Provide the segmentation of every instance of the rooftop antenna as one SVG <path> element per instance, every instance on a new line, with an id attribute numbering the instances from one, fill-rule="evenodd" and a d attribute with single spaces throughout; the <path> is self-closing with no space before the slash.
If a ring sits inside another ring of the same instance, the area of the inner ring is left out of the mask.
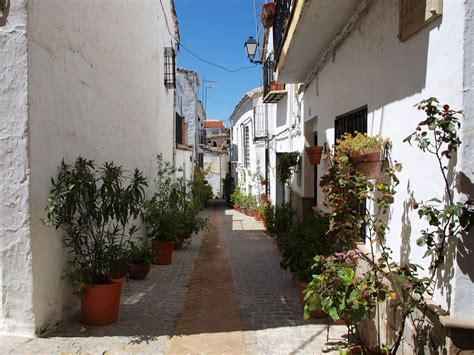
<path id="1" fill-rule="evenodd" d="M 206 113 L 206 118 L 207 116 L 207 106 L 208 90 L 216 87 L 218 83 L 217 81 L 208 80 L 204 78 L 203 80 L 204 86 L 204 109 Z"/>

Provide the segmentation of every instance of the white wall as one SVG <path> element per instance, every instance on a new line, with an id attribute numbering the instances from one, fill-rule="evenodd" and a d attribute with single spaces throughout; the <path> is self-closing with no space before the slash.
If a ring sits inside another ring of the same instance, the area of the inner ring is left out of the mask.
<path id="1" fill-rule="evenodd" d="M 30 180 L 28 156 L 28 117 L 27 52 L 27 21 L 26 0 L 12 1 L 11 9 L 4 11 L 4 16 L 0 18 L 0 160 L 0 287 L 0 332 L 27 335 L 34 335 L 34 327 L 32 303 L 32 261 L 30 239 L 30 205 L 29 184 Z"/>
<path id="2" fill-rule="evenodd" d="M 177 148 L 176 151 L 175 165 L 177 168 L 181 168 L 182 170 L 181 176 L 184 176 L 187 181 L 192 181 L 193 179 L 194 169 L 193 154 L 193 150 L 189 150 Z"/>
<path id="3" fill-rule="evenodd" d="M 404 43 L 398 41 L 398 19 L 399 5 L 397 0 L 373 1 L 368 12 L 362 19 L 357 27 L 336 52 L 334 62 L 328 62 L 315 81 L 305 90 L 305 120 L 318 116 L 319 144 L 334 144 L 334 118 L 361 106 L 368 105 L 368 133 L 390 137 L 393 143 L 392 157 L 403 164 L 396 200 L 391 212 L 390 234 L 387 243 L 393 248 L 395 259 L 409 260 L 426 266 L 428 259 L 422 259 L 424 249 L 417 247 L 415 241 L 419 235 L 419 230 L 426 226 L 410 208 L 411 194 L 419 201 L 443 196 L 443 184 L 434 159 L 401 141 L 415 129 L 417 123 L 424 118 L 412 105 L 433 95 L 457 109 L 463 106 L 463 52 L 464 0 L 444 1 L 443 15 Z M 451 296 L 436 295 L 436 300 L 447 309 L 451 309 Z M 465 317 L 474 320 L 474 310 L 471 306 Z M 324 162 L 319 166 L 319 177 L 325 170 L 327 166 Z M 448 274 L 443 286 L 448 288 L 449 278 Z"/>
<path id="4" fill-rule="evenodd" d="M 34 279 L 34 310 L 36 327 L 53 326 L 78 306 L 78 299 L 72 297 L 69 289 L 61 278 L 65 265 L 65 255 L 58 232 L 52 228 L 46 228 L 41 221 L 51 186 L 50 177 L 56 176 L 61 158 L 71 163 L 79 155 L 101 162 L 112 160 L 129 169 L 139 167 L 148 179 L 151 192 L 155 170 L 155 155 L 162 152 L 167 160 L 173 159 L 174 90 L 165 89 L 163 74 L 163 46 L 172 46 L 172 41 L 166 29 L 165 18 L 159 3 L 151 0 L 137 2 L 130 0 L 117 2 L 103 1 L 88 2 L 86 7 L 81 1 L 30 0 L 28 4 L 29 18 L 28 58 L 30 158 L 31 171 L 30 182 L 31 229 Z M 169 1 L 163 1 L 170 28 L 173 32 Z"/>
<path id="5" fill-rule="evenodd" d="M 225 178 L 228 171 L 228 162 L 229 162 L 227 153 L 222 153 L 212 152 L 208 150 L 204 150 L 204 169 L 209 169 L 209 175 L 205 176 L 208 183 L 212 188 L 214 197 L 218 196 L 219 198 L 223 198 L 223 179 Z"/>

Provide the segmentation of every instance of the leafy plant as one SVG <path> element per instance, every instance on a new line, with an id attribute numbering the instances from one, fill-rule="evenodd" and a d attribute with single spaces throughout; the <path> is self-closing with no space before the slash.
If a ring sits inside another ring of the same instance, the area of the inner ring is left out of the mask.
<path id="1" fill-rule="evenodd" d="M 144 188 L 147 184 L 146 180 L 137 168 L 132 174 L 111 162 L 106 162 L 100 168 L 96 168 L 94 161 L 78 157 L 73 165 L 69 165 L 62 161 L 59 174 L 56 180 L 52 179 L 53 186 L 48 199 L 46 225 L 60 228 L 65 231 L 63 238 L 65 248 L 69 251 L 71 257 L 69 262 L 71 270 L 67 273 L 67 278 L 76 293 L 81 294 L 84 286 L 90 284 L 101 284 L 108 283 L 111 272 L 120 268 L 127 263 L 127 251 L 131 238 L 138 229 L 134 221 L 140 216 L 145 199 L 145 193 Z"/>
<path id="2" fill-rule="evenodd" d="M 347 133 L 338 139 L 337 144 L 337 150 L 342 154 L 348 157 L 376 152 L 381 151 L 385 147 L 391 145 L 390 141 L 379 136 L 368 136 L 367 134 L 359 133 L 358 132 L 354 135 Z"/>
<path id="3" fill-rule="evenodd" d="M 329 219 L 327 215 L 313 213 L 309 213 L 305 217 L 302 222 L 294 224 L 287 233 L 284 233 L 280 238 L 283 245 L 282 259 L 280 265 L 282 268 L 290 270 L 298 281 L 307 282 L 311 281 L 312 273 L 313 259 L 315 255 L 328 256 L 337 251 L 335 243 L 335 238 L 333 234 L 327 233 L 329 226 Z"/>
<path id="4" fill-rule="evenodd" d="M 278 162 L 277 171 L 280 181 L 283 185 L 287 184 L 292 176 L 298 163 L 300 156 L 300 152 L 291 152 L 289 153 L 281 153 Z"/>
<path id="5" fill-rule="evenodd" d="M 213 192 L 212 187 L 207 182 L 206 178 L 210 172 L 210 167 L 203 169 L 196 165 L 194 169 L 194 176 L 192 188 L 193 199 L 194 199 L 196 204 L 200 210 L 204 208 L 206 201 L 213 198 Z"/>
<path id="6" fill-rule="evenodd" d="M 285 233 L 289 231 L 294 221 L 295 212 L 292 207 L 290 203 L 286 203 L 275 207 L 269 207 L 268 220 L 267 232 L 274 235 L 278 238 Z"/>
<path id="7" fill-rule="evenodd" d="M 145 239 L 141 239 L 138 244 L 132 241 L 130 242 L 130 246 L 128 256 L 129 262 L 133 264 L 151 263 L 157 255 L 153 251 L 149 242 Z"/>

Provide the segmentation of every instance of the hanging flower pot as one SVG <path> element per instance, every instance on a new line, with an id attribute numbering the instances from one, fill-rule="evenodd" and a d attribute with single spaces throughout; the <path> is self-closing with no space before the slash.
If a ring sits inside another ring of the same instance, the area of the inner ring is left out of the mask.
<path id="1" fill-rule="evenodd" d="M 108 284 L 102 284 L 85 286 L 84 289 L 85 294 L 81 299 L 81 320 L 84 324 L 97 326 L 102 325 L 108 325 L 116 322 L 118 318 L 122 286 L 122 282 L 113 282 Z"/>
<path id="2" fill-rule="evenodd" d="M 261 21 L 263 26 L 268 29 L 269 28 L 273 25 L 275 19 L 276 9 L 276 4 L 274 3 L 266 3 L 268 4 L 263 4 L 262 9 Z"/>
<path id="3" fill-rule="evenodd" d="M 309 161 L 311 165 L 316 165 L 320 164 L 323 150 L 323 146 L 313 146 L 309 147 L 305 147 L 305 151 L 308 157 Z"/>
<path id="4" fill-rule="evenodd" d="M 381 158 L 381 151 L 376 151 L 378 152 L 373 152 L 361 155 L 351 156 L 351 161 L 355 169 L 365 175 L 369 179 L 377 179 L 380 175 L 382 171 L 383 162 Z"/>
<path id="5" fill-rule="evenodd" d="M 174 246 L 174 241 L 155 241 L 157 242 L 152 242 L 152 248 L 156 256 L 154 261 L 153 262 L 154 264 L 161 265 L 170 265 L 172 261 L 172 257 Z"/>

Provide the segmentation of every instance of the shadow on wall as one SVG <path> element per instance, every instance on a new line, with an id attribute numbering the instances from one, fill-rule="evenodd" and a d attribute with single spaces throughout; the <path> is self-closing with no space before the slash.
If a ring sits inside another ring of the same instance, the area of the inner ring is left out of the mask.
<path id="1" fill-rule="evenodd" d="M 456 259 L 459 267 L 463 274 L 468 276 L 471 281 L 474 282 L 474 264 L 472 263 L 474 250 L 474 235 L 472 227 L 469 232 L 465 232 L 461 234 L 461 237 L 458 241 L 457 246 L 457 250 Z M 466 195 L 468 200 L 474 200 L 474 187 L 473 183 L 469 177 L 462 172 L 457 174 L 456 183 L 458 192 Z"/>
<path id="2" fill-rule="evenodd" d="M 415 35 L 404 42 L 400 42 L 394 35 L 392 41 L 387 41 L 387 46 L 383 45 L 382 54 L 383 60 L 376 60 L 370 67 L 371 78 L 376 74 L 378 79 L 370 81 L 374 95 L 376 99 L 373 103 L 371 110 L 375 110 L 383 107 L 389 104 L 411 96 L 422 91 L 426 85 L 428 54 L 430 35 L 431 31 L 441 26 L 443 17 L 441 16 L 423 28 Z M 365 34 L 364 30 L 359 32 L 362 39 L 371 40 L 372 32 L 373 27 L 370 27 Z M 390 13 L 391 18 L 398 19 L 398 6 L 396 6 L 396 14 Z M 386 33 L 382 33 L 381 36 L 382 43 L 387 40 Z M 398 22 L 393 24 L 393 26 L 398 26 Z M 375 24 L 377 27 L 381 24 Z"/>
<path id="3" fill-rule="evenodd" d="M 412 228 L 410 219 L 410 215 L 413 210 L 413 205 L 415 202 L 414 193 L 410 185 L 410 180 L 408 180 L 406 190 L 408 197 L 403 203 L 403 211 L 401 223 L 402 223 L 401 238 L 402 242 L 400 248 L 400 263 L 409 263 L 410 261 L 411 246 L 410 239 Z"/>

